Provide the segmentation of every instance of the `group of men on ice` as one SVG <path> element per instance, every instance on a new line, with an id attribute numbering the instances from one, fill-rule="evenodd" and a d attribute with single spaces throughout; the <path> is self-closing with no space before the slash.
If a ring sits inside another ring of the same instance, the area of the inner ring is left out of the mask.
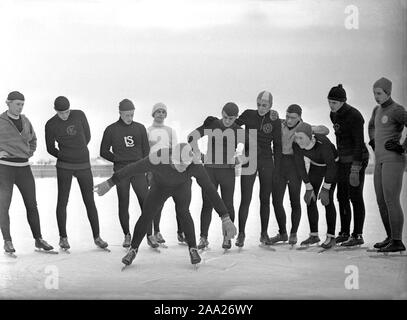
<path id="1" fill-rule="evenodd" d="M 330 130 L 324 126 L 312 126 L 302 120 L 303 110 L 297 103 L 287 107 L 284 121 L 273 108 L 273 98 L 271 92 L 263 91 L 257 96 L 257 109 L 248 109 L 240 114 L 237 104 L 229 102 L 223 106 L 220 118 L 210 116 L 195 130 L 189 134 L 185 143 L 178 143 L 175 131 L 164 124 L 168 108 L 162 103 L 155 104 L 152 111 L 153 123 L 147 130 L 141 123 L 133 121 L 135 106 L 126 98 L 119 103 L 120 118 L 105 129 L 100 149 L 100 156 L 113 163 L 114 176 L 94 187 L 87 145 L 91 137 L 89 125 L 83 111 L 71 109 L 69 100 L 62 96 L 56 98 L 54 103 L 55 115 L 45 124 L 46 150 L 56 158 L 58 193 L 56 213 L 60 239 L 59 246 L 66 250 L 70 248 L 66 230 L 67 206 L 73 177 L 77 178 L 90 223 L 95 244 L 102 249 L 109 245 L 100 237 L 98 215 L 93 192 L 103 195 L 116 185 L 119 207 L 119 219 L 124 235 L 123 247 L 130 248 L 121 261 L 126 265 L 131 264 L 145 235 L 150 246 L 156 248 L 165 241 L 159 229 L 161 214 L 165 201 L 170 197 L 174 199 L 178 231 L 178 241 L 187 243 L 192 265 L 201 262 L 198 250 L 208 246 L 208 233 L 213 208 L 221 217 L 224 240 L 221 246 L 226 250 L 232 248 L 231 240 L 237 234 L 236 246 L 244 247 L 245 230 L 255 179 L 259 177 L 260 214 L 261 226 L 260 243 L 267 246 L 280 242 L 297 243 L 297 232 L 301 216 L 301 184 L 305 184 L 305 200 L 310 228 L 309 237 L 301 242 L 301 247 L 319 243 L 317 199 L 325 207 L 327 230 L 327 238 L 320 246 L 327 250 L 338 244 L 350 247 L 363 244 L 363 228 L 365 216 L 363 188 L 369 153 L 364 140 L 364 118 L 358 110 L 347 103 L 346 91 L 341 84 L 330 89 L 327 97 L 336 138 L 336 146 L 326 137 Z M 391 99 L 392 82 L 383 77 L 372 85 L 377 104 L 368 123 L 369 144 L 375 155 L 374 185 L 378 206 L 387 237 L 373 246 L 380 252 L 405 251 L 402 236 L 404 218 L 400 200 L 405 163 L 406 141 L 400 142 L 403 129 L 407 124 L 407 111 Z M 0 224 L 6 253 L 15 253 L 10 233 L 9 209 L 14 185 L 20 190 L 27 210 L 27 216 L 37 248 L 50 251 L 54 248 L 42 239 L 35 190 L 35 183 L 28 160 L 36 150 L 37 140 L 33 127 L 27 117 L 22 114 L 25 98 L 20 92 L 12 91 L 7 98 L 8 110 L 0 115 Z M 202 207 L 200 219 L 200 241 L 196 243 L 194 224 L 189 209 L 191 198 L 192 176 L 202 189 Z M 131 236 L 129 224 L 129 200 L 130 184 L 136 194 L 142 212 Z M 238 233 L 234 225 L 235 213 L 233 202 L 237 167 L 241 168 L 240 181 L 241 194 L 238 215 Z M 270 196 L 280 232 L 271 239 L 267 233 L 270 211 Z M 291 205 L 291 228 L 288 234 L 286 227 L 286 216 L 283 201 L 287 186 Z M 334 200 L 336 188 L 342 229 L 335 237 L 336 211 Z M 206 155 L 200 152 L 198 140 L 206 135 L 208 139 Z M 352 234 L 350 229 L 352 213 L 354 221 Z"/>

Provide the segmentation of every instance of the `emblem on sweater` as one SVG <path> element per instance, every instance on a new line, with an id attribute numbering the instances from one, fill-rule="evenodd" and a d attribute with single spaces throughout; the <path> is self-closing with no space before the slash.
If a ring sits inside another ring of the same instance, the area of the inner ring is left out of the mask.
<path id="1" fill-rule="evenodd" d="M 70 125 L 72 126 L 68 126 L 66 130 L 67 134 L 71 136 L 72 136 L 76 135 L 77 131 L 75 129 L 75 125 Z"/>
<path id="2" fill-rule="evenodd" d="M 336 123 L 335 123 L 333 127 L 335 132 L 339 132 L 340 130 L 340 124 Z"/>
<path id="3" fill-rule="evenodd" d="M 263 125 L 262 129 L 264 133 L 271 133 L 272 129 L 273 128 L 271 123 L 267 123 Z"/>
<path id="4" fill-rule="evenodd" d="M 126 147 L 134 147 L 134 141 L 133 136 L 127 136 L 123 138 L 125 139 L 124 140 Z"/>
<path id="5" fill-rule="evenodd" d="M 384 115 L 381 119 L 382 124 L 386 124 L 388 121 L 388 116 L 386 115 Z"/>

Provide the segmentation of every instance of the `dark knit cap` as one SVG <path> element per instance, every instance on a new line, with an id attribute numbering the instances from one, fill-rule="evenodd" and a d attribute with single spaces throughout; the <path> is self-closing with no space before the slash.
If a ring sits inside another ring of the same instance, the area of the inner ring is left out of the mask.
<path id="1" fill-rule="evenodd" d="M 63 96 L 59 96 L 55 99 L 54 104 L 54 109 L 57 111 L 64 111 L 70 108 L 70 105 L 69 100 L 65 97 Z"/>
<path id="2" fill-rule="evenodd" d="M 302 114 L 302 109 L 299 105 L 295 104 L 291 104 L 287 109 L 286 113 L 295 113 L 299 115 L 300 117 Z"/>
<path id="3" fill-rule="evenodd" d="M 238 116 L 239 112 L 239 108 L 238 107 L 235 103 L 231 102 L 229 102 L 225 104 L 222 110 L 223 111 L 229 116 Z"/>
<path id="4" fill-rule="evenodd" d="M 23 94 L 17 91 L 13 91 L 8 94 L 7 99 L 9 101 L 16 100 L 20 100 L 24 101 L 25 99 Z"/>
<path id="5" fill-rule="evenodd" d="M 128 99 L 123 99 L 119 104 L 119 110 L 122 111 L 130 111 L 135 109 L 134 104 Z"/>
<path id="6" fill-rule="evenodd" d="M 383 91 L 389 95 L 391 94 L 392 88 L 392 83 L 389 79 L 382 77 L 374 83 L 373 87 L 375 88 L 379 88 L 383 89 Z"/>
<path id="7" fill-rule="evenodd" d="M 298 124 L 296 128 L 296 133 L 301 133 L 299 132 L 305 133 L 311 140 L 312 136 L 312 128 L 310 124 L 303 122 L 302 122 Z"/>
<path id="8" fill-rule="evenodd" d="M 328 95 L 328 99 L 330 100 L 333 100 L 341 102 L 346 102 L 347 98 L 346 96 L 346 92 L 343 87 L 342 84 L 338 84 L 338 86 L 334 87 L 332 87 Z"/>

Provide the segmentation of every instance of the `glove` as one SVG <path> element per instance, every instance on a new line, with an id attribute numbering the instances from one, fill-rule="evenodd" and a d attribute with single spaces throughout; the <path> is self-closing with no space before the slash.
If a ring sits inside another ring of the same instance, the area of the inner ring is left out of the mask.
<path id="1" fill-rule="evenodd" d="M 306 203 L 308 207 L 310 205 L 312 201 L 316 201 L 316 196 L 313 189 L 309 189 L 311 190 L 306 190 L 304 197 L 304 200 Z"/>
<path id="2" fill-rule="evenodd" d="M 213 116 L 208 116 L 205 120 L 203 124 L 206 127 L 210 125 L 216 120 L 217 120 L 219 119 Z"/>
<path id="3" fill-rule="evenodd" d="M 318 197 L 318 199 L 320 199 L 323 206 L 327 206 L 330 202 L 329 197 L 329 192 L 330 190 L 323 187 L 322 187 Z"/>
<path id="4" fill-rule="evenodd" d="M 110 180 L 107 180 L 103 182 L 95 186 L 94 185 L 93 191 L 97 193 L 99 196 L 103 196 L 105 194 L 111 189 L 113 185 L 108 181 Z"/>
<path id="5" fill-rule="evenodd" d="M 273 110 L 270 110 L 270 119 L 273 121 L 275 121 L 279 119 L 279 115 L 277 111 Z"/>
<path id="6" fill-rule="evenodd" d="M 373 151 L 375 150 L 375 140 L 373 139 L 371 140 L 370 140 L 368 144 L 372 147 Z"/>
<path id="7" fill-rule="evenodd" d="M 405 150 L 404 149 L 400 144 L 398 141 L 392 140 L 390 140 L 385 143 L 385 149 L 391 151 L 393 151 L 399 154 L 403 154 Z"/>
<path id="8" fill-rule="evenodd" d="M 361 166 L 357 165 L 352 165 L 351 168 L 349 177 L 349 181 L 350 185 L 354 187 L 358 187 L 360 183 L 359 178 L 359 173 L 361 169 Z"/>
<path id="9" fill-rule="evenodd" d="M 236 227 L 235 226 L 231 220 L 229 215 L 226 215 L 221 218 L 222 222 L 222 232 L 225 239 L 226 240 L 231 240 L 237 233 Z"/>

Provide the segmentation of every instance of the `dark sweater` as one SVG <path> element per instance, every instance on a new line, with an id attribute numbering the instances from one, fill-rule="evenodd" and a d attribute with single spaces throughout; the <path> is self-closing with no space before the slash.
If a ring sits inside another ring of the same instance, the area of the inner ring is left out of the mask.
<path id="1" fill-rule="evenodd" d="M 205 120 L 203 124 L 188 135 L 188 143 L 190 143 L 195 150 L 199 150 L 197 141 L 193 136 L 193 132 L 198 132 L 200 137 L 205 136 L 205 130 L 214 130 L 219 129 L 224 135 L 221 141 L 214 137 L 214 132 L 208 134 L 208 142 L 207 155 L 211 155 L 211 159 L 210 157 L 205 164 L 205 166 L 218 168 L 233 167 L 235 166 L 235 161 L 233 157 L 235 151 L 238 143 L 245 143 L 245 138 L 240 136 L 242 133 L 238 134 L 239 129 L 243 130 L 242 128 L 234 123 L 229 127 L 225 127 L 221 119 L 210 116 Z M 228 146 L 230 150 L 228 155 Z M 220 163 L 215 162 L 218 159 Z"/>
<path id="2" fill-rule="evenodd" d="M 137 161 L 149 155 L 150 150 L 147 133 L 145 126 L 140 123 L 134 121 L 128 125 L 120 119 L 107 127 L 104 132 L 100 148 L 100 153 L 101 157 L 118 165 L 125 165 L 129 163 Z"/>
<path id="3" fill-rule="evenodd" d="M 296 142 L 293 143 L 293 147 L 296 165 L 299 172 L 304 183 L 309 183 L 310 181 L 305 167 L 304 156 L 311 160 L 311 165 L 322 166 L 326 166 L 325 183 L 332 183 L 336 182 L 337 178 L 337 172 L 336 159 L 338 155 L 335 147 L 327 137 L 319 134 L 315 134 L 316 142 L 314 146 L 309 150 L 301 149 Z"/>
<path id="4" fill-rule="evenodd" d="M 89 164 L 89 152 L 87 146 L 91 138 L 89 125 L 86 117 L 83 111 L 79 110 L 71 110 L 68 119 L 65 121 L 59 118 L 57 114 L 47 121 L 45 128 L 45 134 L 47 150 L 49 153 L 58 159 L 57 163 L 57 167 L 63 167 L 63 164 Z M 59 144 L 57 149 L 55 145 L 56 141 Z"/>
<path id="5" fill-rule="evenodd" d="M 170 149 L 164 148 L 143 159 L 129 165 L 118 171 L 108 180 L 111 185 L 117 184 L 119 182 L 123 179 L 131 177 L 137 174 L 149 172 L 153 172 L 153 184 L 161 188 L 171 189 L 175 189 L 180 185 L 190 181 L 193 176 L 197 182 L 208 197 L 220 217 L 221 216 L 229 214 L 222 200 L 219 196 L 215 188 L 202 164 L 191 163 L 184 172 L 179 172 L 170 164 L 166 164 L 162 163 L 154 164 L 150 161 L 150 157 L 156 159 L 170 159 Z"/>
<path id="6" fill-rule="evenodd" d="M 362 160 L 366 160 L 370 157 L 364 141 L 364 121 L 363 117 L 359 111 L 353 107 L 345 103 L 337 112 L 331 112 L 330 117 L 335 131 L 337 147 L 340 162 L 345 163 L 352 163 L 356 165 L 361 165 Z"/>
<path id="7" fill-rule="evenodd" d="M 272 121 L 270 118 L 270 112 L 266 113 L 264 116 L 260 116 L 257 110 L 250 110 L 248 109 L 243 112 L 235 122 L 237 125 L 241 126 L 245 125 L 245 130 L 252 129 L 257 129 L 257 151 L 258 161 L 259 159 L 263 160 L 272 159 L 273 154 L 273 150 L 274 147 L 274 155 L 281 156 L 281 120 L 279 119 Z M 273 148 L 271 147 L 272 141 L 273 143 Z M 247 147 L 246 150 L 250 150 Z"/>

